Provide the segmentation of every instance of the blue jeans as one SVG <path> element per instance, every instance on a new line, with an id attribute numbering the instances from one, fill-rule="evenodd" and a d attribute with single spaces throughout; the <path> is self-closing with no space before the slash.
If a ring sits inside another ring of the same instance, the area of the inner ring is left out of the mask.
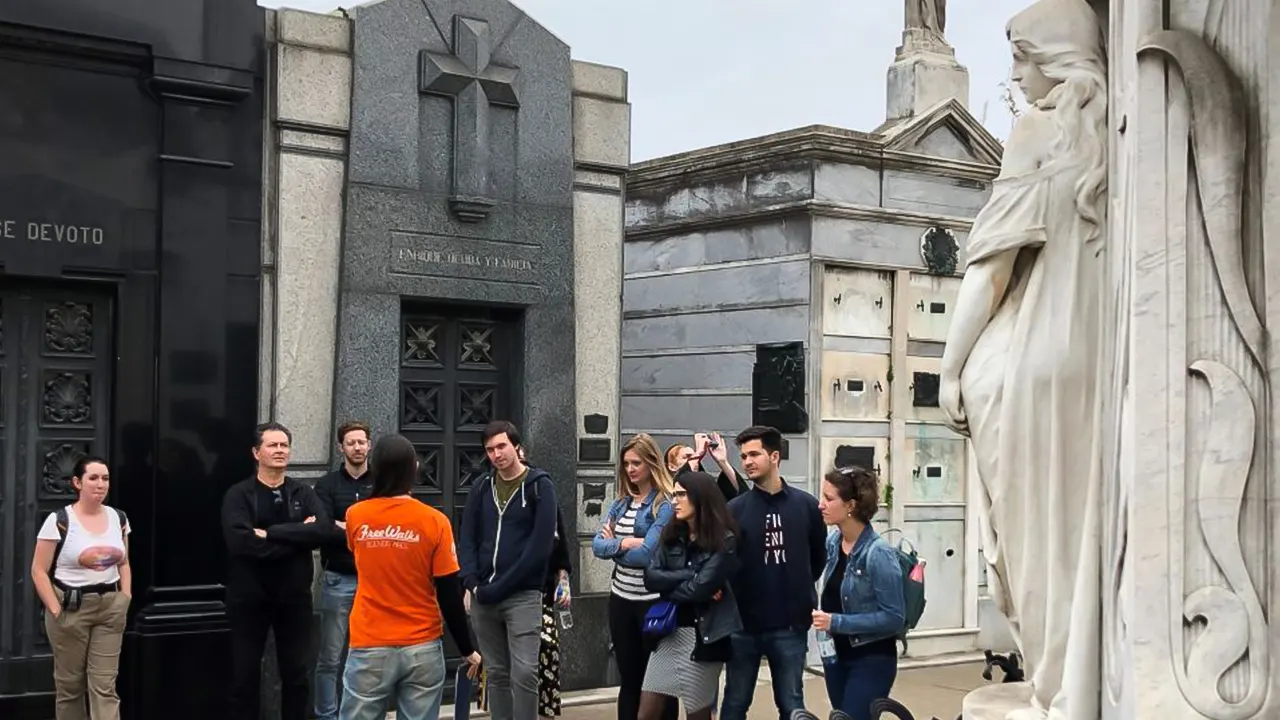
<path id="1" fill-rule="evenodd" d="M 883 653 L 870 653 L 846 660 L 837 658 L 824 663 L 825 682 L 831 706 L 848 714 L 852 720 L 871 720 L 870 705 L 877 699 L 888 698 L 896 677 L 898 659 L 895 654 Z"/>
<path id="2" fill-rule="evenodd" d="M 321 615 L 320 639 L 315 672 L 314 704 L 317 720 L 338 720 L 338 678 L 342 665 L 342 656 L 347 647 L 349 618 L 357 587 L 356 577 L 326 571 L 322 574 L 320 586 L 320 600 L 317 607 Z"/>
<path id="3" fill-rule="evenodd" d="M 442 640 L 437 639 L 423 644 L 401 647 L 354 648 L 349 650 L 343 681 L 344 690 L 340 716 L 341 720 L 382 720 L 391 709 L 396 708 L 398 720 L 438 720 L 446 674 Z"/>
<path id="4" fill-rule="evenodd" d="M 768 659 L 775 703 L 781 720 L 788 720 L 793 712 L 804 707 L 803 676 L 808 647 L 807 632 L 786 629 L 756 634 L 736 633 L 731 637 L 732 658 L 726 665 L 724 700 L 721 710 L 721 720 L 745 720 L 753 698 L 762 657 Z"/>

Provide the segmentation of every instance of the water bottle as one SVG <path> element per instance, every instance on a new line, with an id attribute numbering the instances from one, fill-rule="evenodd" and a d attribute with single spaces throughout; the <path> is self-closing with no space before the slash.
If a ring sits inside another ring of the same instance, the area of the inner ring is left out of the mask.
<path id="1" fill-rule="evenodd" d="M 554 594 L 554 598 L 556 605 L 557 614 L 561 628 L 566 630 L 573 627 L 573 619 L 570 609 L 560 604 L 563 598 L 567 596 L 569 592 L 568 579 L 562 575 L 558 583 Z"/>
<path id="2" fill-rule="evenodd" d="M 836 651 L 834 641 L 828 632 L 821 630 L 815 630 L 816 638 L 820 656 L 824 662 L 836 658 Z"/>

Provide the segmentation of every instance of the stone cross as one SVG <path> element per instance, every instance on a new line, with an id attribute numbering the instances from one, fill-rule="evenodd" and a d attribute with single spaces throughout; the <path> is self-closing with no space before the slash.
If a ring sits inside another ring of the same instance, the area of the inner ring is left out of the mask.
<path id="1" fill-rule="evenodd" d="M 449 205 L 456 217 L 463 222 L 479 222 L 485 218 L 495 203 L 489 194 L 490 105 L 518 108 L 519 104 L 514 84 L 519 69 L 490 63 L 492 44 L 489 25 L 485 21 L 456 15 L 453 19 L 452 55 L 424 50 L 420 52 L 420 93 L 450 97 L 454 107 L 454 133 L 453 184 Z"/>

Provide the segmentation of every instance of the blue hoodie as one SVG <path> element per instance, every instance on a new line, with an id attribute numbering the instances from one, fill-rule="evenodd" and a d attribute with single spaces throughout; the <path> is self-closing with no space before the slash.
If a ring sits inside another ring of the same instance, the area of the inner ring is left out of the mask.
<path id="1" fill-rule="evenodd" d="M 557 501 L 553 482 L 545 471 L 530 466 L 524 482 L 511 498 L 504 511 L 499 513 L 492 472 L 477 483 L 468 495 L 457 541 L 457 547 L 463 587 L 473 591 L 476 602 L 487 605 L 499 603 L 518 592 L 527 590 L 542 591 L 546 577 L 547 567 L 555 542 Z"/>

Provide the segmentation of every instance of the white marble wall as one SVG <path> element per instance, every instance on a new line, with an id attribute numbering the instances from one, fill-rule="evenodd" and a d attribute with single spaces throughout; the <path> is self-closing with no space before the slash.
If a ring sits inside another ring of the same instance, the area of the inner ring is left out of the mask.
<path id="1" fill-rule="evenodd" d="M 267 11 L 267 38 L 272 70 L 268 79 L 270 100 L 266 132 L 267 143 L 263 237 L 263 288 L 260 417 L 285 423 L 293 432 L 293 464 L 300 475 L 318 474 L 329 466 L 333 444 L 332 405 L 338 305 L 338 284 L 343 222 L 343 189 L 351 88 L 350 25 L 346 18 L 291 10 Z"/>
<path id="2" fill-rule="evenodd" d="M 627 98 L 627 75 L 624 70 L 575 60 L 572 65 L 574 154 L 575 163 L 574 216 L 576 367 L 576 424 L 579 437 L 609 441 L 609 459 L 601 462 L 579 462 L 577 476 L 577 530 L 581 536 L 593 533 L 607 504 L 612 498 L 619 438 L 623 219 L 624 176 L 630 162 L 630 105 Z M 594 558 L 588 544 L 581 548 L 578 565 L 582 593 L 608 592 L 608 566 Z M 602 415 L 609 419 L 606 432 L 588 433 L 582 421 L 586 415 Z"/>
<path id="3" fill-rule="evenodd" d="M 1280 16 L 1271 3 L 1220 3 L 1213 0 L 1113 0 L 1095 3 L 1110 24 L 1111 208 L 1109 245 L 1116 313 L 1129 327 L 1119 338 L 1113 401 L 1124 400 L 1128 412 L 1111 417 L 1106 436 L 1118 447 L 1108 459 L 1104 509 L 1103 588 L 1103 717 L 1111 719 L 1143 718 L 1243 720 L 1280 717 L 1276 679 L 1280 585 L 1275 555 L 1280 529 L 1276 460 L 1280 437 L 1274 385 L 1280 366 L 1273 338 L 1280 321 L 1280 173 L 1280 113 Z M 1197 52 L 1204 62 L 1175 62 L 1173 52 L 1138 52 L 1154 32 L 1175 30 L 1174 37 L 1156 37 L 1156 44 Z"/>

